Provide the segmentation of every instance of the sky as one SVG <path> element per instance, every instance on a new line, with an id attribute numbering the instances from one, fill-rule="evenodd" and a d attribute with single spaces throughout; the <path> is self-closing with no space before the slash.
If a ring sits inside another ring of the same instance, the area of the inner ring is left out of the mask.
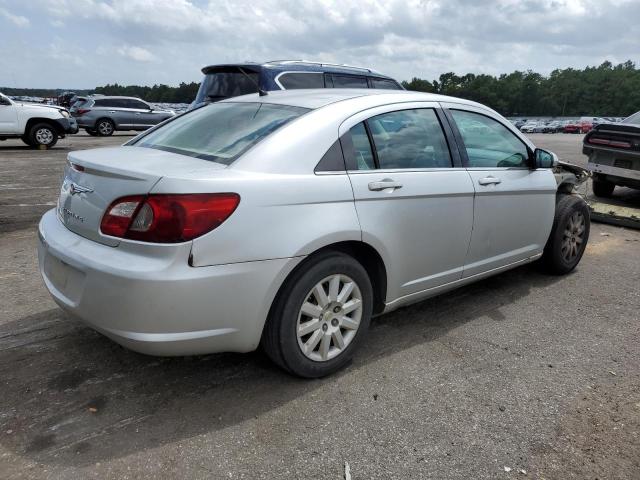
<path id="1" fill-rule="evenodd" d="M 418 77 L 431 80 L 446 72 L 497 74 L 529 69 L 546 74 L 557 68 L 596 66 L 606 60 L 616 63 L 632 60 L 640 65 L 640 0 L 360 0 L 248 0 L 224 1 L 212 0 L 0 0 L 0 86 L 30 88 L 91 88 L 109 83 L 148 85 L 164 83 L 170 85 L 200 80 L 202 67 L 209 64 L 284 59 L 299 59 L 365 66 L 402 80 Z"/>

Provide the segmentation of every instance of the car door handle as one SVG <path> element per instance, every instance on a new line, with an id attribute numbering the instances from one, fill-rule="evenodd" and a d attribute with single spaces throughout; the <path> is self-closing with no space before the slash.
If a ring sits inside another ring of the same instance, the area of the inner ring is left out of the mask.
<path id="1" fill-rule="evenodd" d="M 141 112 L 137 112 L 134 114 L 138 115 L 141 115 Z"/>
<path id="2" fill-rule="evenodd" d="M 489 177 L 485 177 L 478 180 L 478 183 L 481 185 L 500 184 L 501 183 L 501 179 L 491 176 L 487 176 Z"/>
<path id="3" fill-rule="evenodd" d="M 369 190 L 374 191 L 379 191 L 384 190 L 390 188 L 395 189 L 402 188 L 402 184 L 391 179 L 382 179 L 384 180 L 374 182 L 370 182 L 368 185 Z"/>
<path id="4" fill-rule="evenodd" d="M 111 110 L 111 111 L 108 112 L 114 114 L 117 112 L 115 110 Z"/>

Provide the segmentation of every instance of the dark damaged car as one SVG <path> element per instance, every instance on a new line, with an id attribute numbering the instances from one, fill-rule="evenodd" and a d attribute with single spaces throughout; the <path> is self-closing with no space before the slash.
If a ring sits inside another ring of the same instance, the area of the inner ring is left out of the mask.
<path id="1" fill-rule="evenodd" d="M 640 111 L 618 123 L 599 124 L 584 137 L 583 144 L 583 153 L 588 156 L 588 168 L 593 174 L 593 191 L 596 196 L 605 197 L 611 196 L 616 186 L 624 186 L 640 190 Z"/>

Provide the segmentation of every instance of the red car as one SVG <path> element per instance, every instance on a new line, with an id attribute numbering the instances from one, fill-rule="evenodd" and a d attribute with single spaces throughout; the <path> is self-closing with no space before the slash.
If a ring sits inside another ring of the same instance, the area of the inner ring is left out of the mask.
<path id="1" fill-rule="evenodd" d="M 580 121 L 570 121 L 564 124 L 563 130 L 562 128 L 563 133 L 581 133 L 582 126 Z"/>

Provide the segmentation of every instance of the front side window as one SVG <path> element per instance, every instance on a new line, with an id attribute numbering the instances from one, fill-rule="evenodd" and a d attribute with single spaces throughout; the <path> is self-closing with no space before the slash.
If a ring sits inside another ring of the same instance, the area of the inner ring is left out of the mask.
<path id="1" fill-rule="evenodd" d="M 291 73 L 285 73 L 279 76 L 278 80 L 285 90 L 295 89 L 324 88 L 324 77 L 322 73 L 314 73 L 293 72 Z"/>
<path id="2" fill-rule="evenodd" d="M 482 168 L 501 167 L 508 168 L 519 167 L 524 168 L 528 167 L 529 152 L 525 144 L 512 132 L 499 122 L 484 115 L 467 111 L 457 110 L 450 111 L 462 137 L 468 158 L 468 168 Z"/>
<path id="3" fill-rule="evenodd" d="M 368 88 L 368 85 L 366 77 L 347 75 L 339 75 L 332 74 L 330 77 L 332 81 L 333 88 Z"/>
<path id="4" fill-rule="evenodd" d="M 144 136 L 132 144 L 139 147 L 153 148 L 229 165 L 251 147 L 290 121 L 306 113 L 310 109 L 275 104 L 222 102 L 208 105 L 185 114 Z"/>

